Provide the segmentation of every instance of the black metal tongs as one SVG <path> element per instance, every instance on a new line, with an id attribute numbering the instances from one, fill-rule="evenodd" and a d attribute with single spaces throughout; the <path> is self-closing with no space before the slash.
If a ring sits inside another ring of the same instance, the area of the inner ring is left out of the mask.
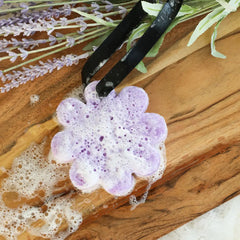
<path id="1" fill-rule="evenodd" d="M 107 96 L 135 67 L 144 57 L 167 29 L 178 13 L 181 7 L 183 0 L 168 0 L 163 6 L 157 17 L 141 38 L 137 42 L 117 64 L 110 70 L 96 86 L 97 93 L 101 97 Z M 82 72 L 82 84 L 87 85 L 90 80 L 107 61 L 110 57 L 122 44 L 127 38 L 133 29 L 136 28 L 147 14 L 142 8 L 141 1 L 140 0 L 109 36 L 96 50 L 88 60 L 84 66 Z M 154 3 L 154 0 L 148 0 L 148 2 Z"/>

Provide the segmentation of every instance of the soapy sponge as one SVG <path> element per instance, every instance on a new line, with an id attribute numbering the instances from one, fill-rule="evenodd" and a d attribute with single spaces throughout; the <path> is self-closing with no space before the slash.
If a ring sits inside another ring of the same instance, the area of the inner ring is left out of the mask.
<path id="1" fill-rule="evenodd" d="M 90 192 L 102 186 L 110 194 L 117 196 L 121 196 L 129 194 L 133 190 L 135 183 L 134 174 L 139 177 L 146 178 L 156 173 L 163 160 L 160 148 L 164 143 L 167 136 L 167 127 L 164 118 L 157 114 L 151 113 L 145 113 L 149 102 L 146 92 L 142 89 L 134 86 L 126 87 L 118 94 L 113 90 L 106 98 L 99 98 L 96 91 L 97 80 L 89 84 L 84 91 L 85 103 L 75 98 L 68 98 L 62 101 L 57 109 L 57 116 L 59 123 L 63 125 L 63 131 L 56 134 L 52 140 L 51 147 L 53 156 L 57 162 L 62 163 L 72 162 L 70 173 L 70 178 L 74 186 L 84 192 Z"/>

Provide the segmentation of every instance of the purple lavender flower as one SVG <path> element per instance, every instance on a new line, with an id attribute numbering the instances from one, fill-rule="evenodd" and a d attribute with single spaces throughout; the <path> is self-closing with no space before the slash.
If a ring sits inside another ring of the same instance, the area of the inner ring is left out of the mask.
<path id="1" fill-rule="evenodd" d="M 111 11 L 113 7 L 113 4 L 111 2 L 106 0 L 107 1 L 101 1 L 106 4 L 105 8 L 107 12 Z"/>
<path id="2" fill-rule="evenodd" d="M 29 9 L 29 6 L 25 3 L 20 3 L 20 7 L 24 9 L 21 10 L 21 13 L 27 13 Z"/>
<path id="3" fill-rule="evenodd" d="M 0 19 L 0 27 L 6 26 L 18 25 L 16 24 L 23 23 L 30 24 L 33 22 L 37 22 L 39 18 L 40 19 L 45 19 L 58 18 L 61 16 L 68 16 L 71 14 L 71 10 L 70 6 L 66 5 L 64 7 L 58 8 L 54 8 L 46 10 L 29 12 L 22 14 L 22 13 L 10 18 L 4 19 Z"/>
<path id="4" fill-rule="evenodd" d="M 104 17 L 102 13 L 96 10 L 94 10 L 93 13 L 99 18 L 103 19 L 103 17 Z"/>
<path id="5" fill-rule="evenodd" d="M 22 48 L 19 48 L 17 49 L 21 52 L 21 56 L 22 60 L 26 59 L 28 55 L 28 51 L 26 51 L 26 50 Z"/>
<path id="6" fill-rule="evenodd" d="M 17 58 L 17 54 L 16 53 L 11 51 L 7 51 L 8 55 L 11 57 L 10 60 L 11 62 L 15 62 L 15 61 Z"/>
<path id="7" fill-rule="evenodd" d="M 49 35 L 49 39 L 48 39 L 50 42 L 50 46 L 54 45 L 55 44 L 57 40 L 55 36 L 51 35 Z"/>
<path id="8" fill-rule="evenodd" d="M 67 39 L 67 46 L 70 47 L 74 46 L 75 42 L 75 38 L 67 36 L 69 37 L 65 38 Z"/>
<path id="9" fill-rule="evenodd" d="M 167 135 L 167 129 L 165 121 L 160 115 L 152 113 L 145 113 L 148 106 L 148 97 L 146 93 L 143 89 L 133 86 L 124 88 L 118 95 L 114 90 L 105 98 L 99 98 L 95 90 L 97 81 L 88 85 L 84 93 L 86 104 L 77 99 L 71 98 L 66 99 L 61 102 L 57 109 L 57 117 L 59 122 L 64 126 L 64 130 L 56 134 L 52 140 L 51 147 L 53 156 L 57 162 L 62 163 L 73 162 L 70 171 L 70 178 L 74 186 L 84 192 L 90 192 L 101 186 L 109 193 L 118 196 L 128 195 L 133 189 L 135 182 L 133 174 L 139 177 L 147 178 L 155 174 L 163 160 L 159 147 L 163 145 Z"/>
<path id="10" fill-rule="evenodd" d="M 92 2 L 94 3 L 91 3 L 91 7 L 95 10 L 93 11 L 98 11 L 100 7 L 96 2 Z"/>
<path id="11" fill-rule="evenodd" d="M 87 51 L 86 53 L 79 55 L 67 54 L 69 55 L 64 55 L 60 58 L 55 58 L 51 61 L 50 59 L 46 62 L 44 62 L 40 61 L 38 65 L 33 66 L 33 65 L 28 66 L 30 67 L 24 67 L 23 66 L 22 71 L 15 71 L 14 70 L 12 74 L 5 74 L 5 76 L 1 70 L 0 73 L 0 79 L 2 79 L 2 82 L 11 81 L 7 83 L 6 83 L 1 87 L 0 88 L 0 92 L 2 93 L 10 91 L 12 89 L 24 84 L 29 81 L 33 81 L 36 78 L 52 72 L 55 69 L 59 70 L 60 69 L 65 66 L 70 66 L 74 64 L 78 64 L 79 60 L 82 59 L 86 58 L 90 55 Z M 10 57 L 11 55 L 11 61 L 15 60 L 18 56 L 13 52 L 9 52 Z M 27 51 L 25 52 L 22 48 L 22 52 L 21 57 L 24 57 L 23 58 L 27 56 Z"/>
<path id="12" fill-rule="evenodd" d="M 123 14 L 121 15 L 125 16 L 127 12 L 127 9 L 121 6 L 118 6 L 119 10 L 119 14 Z"/>
<path id="13" fill-rule="evenodd" d="M 9 49 L 5 49 L 10 46 L 10 45 L 14 47 L 21 47 L 25 49 L 29 48 L 33 49 L 35 47 L 40 45 L 38 44 L 43 44 L 49 42 L 45 39 L 41 39 L 37 40 L 31 39 L 22 38 L 22 41 L 20 41 L 14 38 L 11 38 L 11 40 L 7 40 L 5 37 L 4 39 L 0 40 L 0 52 L 5 52 Z"/>

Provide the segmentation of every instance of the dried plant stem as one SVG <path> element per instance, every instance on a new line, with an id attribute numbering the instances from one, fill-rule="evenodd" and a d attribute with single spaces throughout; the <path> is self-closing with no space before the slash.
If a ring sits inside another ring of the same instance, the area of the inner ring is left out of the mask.
<path id="1" fill-rule="evenodd" d="M 39 8 L 46 8 L 51 7 L 64 5 L 68 5 L 80 3 L 90 3 L 93 1 L 85 0 L 76 0 L 76 1 L 69 2 L 71 1 L 59 2 L 46 4 L 42 4 L 31 6 L 28 7 L 28 10 L 31 10 Z M 19 8 L 5 9 L 0 10 L 0 13 L 11 13 L 24 10 L 24 8 L 22 7 Z M 128 5 L 133 4 L 137 2 L 136 0 L 132 0 L 132 1 L 126 3 L 122 3 L 121 6 L 126 5 Z M 23 0 L 17 0 L 17 2 L 33 2 L 30 0 L 27 1 Z M 13 3 L 16 1 L 6 1 L 3 3 Z M 120 5 L 118 4 L 112 4 L 113 7 L 118 6 Z"/>
<path id="2" fill-rule="evenodd" d="M 31 63 L 32 62 L 37 61 L 41 59 L 51 55 L 58 52 L 62 51 L 70 47 L 66 46 L 65 46 L 60 48 L 59 48 L 55 50 L 48 52 L 37 57 L 33 59 L 27 60 L 29 61 L 22 62 L 22 63 L 6 69 L 1 72 L 6 73 L 13 70 L 23 66 Z M 94 32 L 94 34 L 91 33 L 90 36 L 75 42 L 75 45 L 79 44 L 97 37 L 102 35 L 102 34 L 107 32 L 109 30 L 106 28 L 104 29 L 99 29 Z M 40 52 L 44 50 L 38 51 L 37 49 L 37 52 Z M 86 37 L 86 34 L 85 35 Z M 36 54 L 36 51 L 35 52 Z"/>
<path id="3" fill-rule="evenodd" d="M 75 28 L 79 28 L 83 26 L 79 25 L 66 25 L 68 26 L 64 26 L 54 27 L 54 30 L 67 29 Z M 88 26 L 93 27 L 101 25 L 98 23 L 91 23 L 93 24 L 88 24 Z M 115 24 L 117 24 L 121 22 L 121 20 L 118 20 L 114 21 Z"/>
<path id="4" fill-rule="evenodd" d="M 48 51 L 52 49 L 60 47 L 68 44 L 68 41 L 64 41 L 64 42 L 56 44 L 55 45 L 44 48 L 40 48 L 36 50 L 28 51 L 28 55 L 37 53 L 39 52 Z M 75 41 L 79 40 L 92 35 L 93 38 L 97 37 L 100 35 L 96 33 L 98 33 L 107 29 L 106 27 L 101 27 L 103 28 L 94 28 L 97 29 L 88 33 L 85 33 L 84 36 L 80 35 L 80 36 L 74 38 Z M 1 57 L 0 60 L 1 61 L 9 59 L 11 59 L 11 56 L 4 56 L 6 57 Z M 16 56 L 18 57 L 22 55 L 21 53 L 17 53 Z M 66 37 L 71 35 L 69 34 L 64 37 L 61 39 L 66 39 Z M 18 48 L 16 46 L 15 48 L 11 48 L 11 50 Z M 60 38 L 55 38 L 58 39 L 60 40 Z M 69 46 L 66 47 L 69 48 Z"/>

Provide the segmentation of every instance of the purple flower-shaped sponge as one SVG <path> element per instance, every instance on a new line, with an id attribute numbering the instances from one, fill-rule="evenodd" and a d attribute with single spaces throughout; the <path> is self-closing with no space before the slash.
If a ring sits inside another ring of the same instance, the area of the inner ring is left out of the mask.
<path id="1" fill-rule="evenodd" d="M 137 176 L 142 177 L 149 177 L 158 171 L 162 158 L 162 154 L 159 147 L 164 144 L 167 134 L 167 128 L 163 117 L 157 114 L 151 113 L 145 113 L 149 102 L 147 94 L 143 89 L 133 86 L 124 88 L 118 95 L 113 90 L 106 98 L 99 98 L 96 92 L 96 88 L 97 80 L 88 85 L 84 93 L 86 104 L 75 98 L 68 98 L 62 101 L 57 109 L 57 117 L 59 121 L 64 127 L 63 131 L 56 134 L 52 140 L 51 146 L 53 156 L 57 162 L 62 163 L 73 162 L 70 171 L 70 178 L 74 186 L 85 192 L 90 192 L 101 186 L 108 192 L 113 195 L 120 196 L 127 195 L 132 191 L 135 184 L 133 173 Z"/>

